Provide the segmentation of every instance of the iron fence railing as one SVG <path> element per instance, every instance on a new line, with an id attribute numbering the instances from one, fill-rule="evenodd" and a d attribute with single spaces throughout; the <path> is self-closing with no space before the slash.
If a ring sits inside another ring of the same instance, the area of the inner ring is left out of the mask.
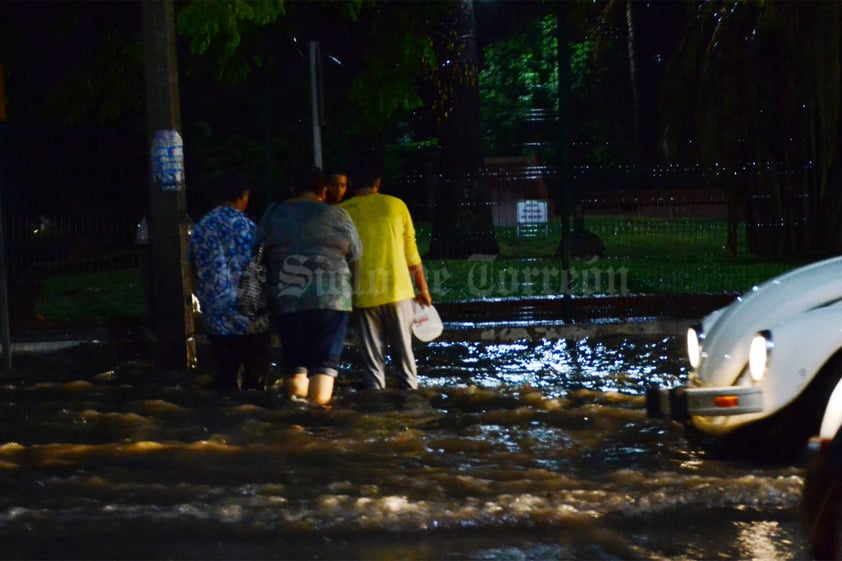
<path id="1" fill-rule="evenodd" d="M 88 290 L 96 290 L 97 275 L 122 270 L 137 272 L 138 298 L 142 299 L 140 288 L 140 270 L 144 246 L 135 241 L 139 211 L 133 212 L 113 212 L 53 214 L 36 223 L 24 222 L 16 216 L 5 216 L 9 232 L 7 254 L 13 330 L 39 316 L 49 315 L 49 310 L 39 310 L 37 302 L 44 297 L 45 283 L 87 275 Z M 663 260 L 678 251 L 695 255 L 700 263 L 711 261 L 710 256 L 721 257 L 728 233 L 727 223 L 721 216 L 722 210 L 717 198 L 697 201 L 652 199 L 636 206 L 616 205 L 616 199 L 592 197 L 584 217 L 584 225 L 589 233 L 600 238 L 609 257 L 622 257 L 637 237 L 662 240 L 642 247 L 651 247 L 651 255 L 632 255 L 636 259 Z M 505 256 L 527 260 L 535 258 L 553 258 L 561 239 L 561 219 L 551 213 L 544 227 L 523 233 L 517 226 L 517 214 L 507 201 L 490 202 L 491 210 L 500 220 L 494 230 Z M 416 218 L 421 249 L 425 250 L 423 237 L 428 240 L 433 225 L 424 218 L 432 213 L 447 211 L 415 205 L 410 209 Z M 717 274 L 700 268 L 698 275 Z M 65 297 L 75 289 L 64 289 Z"/>
<path id="2" fill-rule="evenodd" d="M 70 133 L 33 130 L 9 131 L 4 135 L 0 174 L 9 294 L 13 329 L 28 325 L 41 316 L 49 317 L 58 301 L 45 301 L 45 287 L 58 285 L 61 298 L 72 298 L 75 293 L 96 291 L 96 279 L 116 270 L 136 274 L 138 281 L 120 275 L 122 288 L 136 291 L 141 300 L 140 275 L 143 247 L 136 243 L 136 229 L 148 209 L 147 159 L 142 135 L 124 139 L 117 131 L 74 131 Z M 728 233 L 723 193 L 697 187 L 704 183 L 698 170 L 683 168 L 649 173 L 653 180 L 640 183 L 641 172 L 626 168 L 602 170 L 581 166 L 575 169 L 571 214 L 581 209 L 586 229 L 604 240 L 608 253 L 623 251 L 623 244 L 636 236 L 681 236 L 681 244 L 652 245 L 654 251 L 680 251 L 700 255 L 720 251 Z M 561 238 L 555 200 L 560 196 L 556 171 L 531 157 L 489 158 L 482 173 L 489 199 L 486 210 L 491 213 L 498 240 L 510 248 L 516 246 L 522 259 L 552 256 Z M 433 219 L 456 209 L 441 208 L 436 201 L 436 179 L 434 166 L 428 165 L 422 171 L 408 172 L 400 179 L 385 181 L 384 191 L 404 198 L 421 230 L 428 232 Z M 525 200 L 547 201 L 547 228 L 535 228 L 529 244 L 522 244 L 518 202 Z M 211 207 L 206 199 L 197 197 L 189 211 L 196 220 Z M 61 280 L 85 274 L 86 291 L 71 285 L 61 288 Z M 249 211 L 256 220 L 266 203 L 258 199 Z M 641 183 L 655 187 L 641 190 Z"/>

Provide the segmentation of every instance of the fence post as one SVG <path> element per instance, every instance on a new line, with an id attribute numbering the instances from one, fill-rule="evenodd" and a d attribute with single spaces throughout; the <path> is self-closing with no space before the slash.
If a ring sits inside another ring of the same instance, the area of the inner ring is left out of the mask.
<path id="1" fill-rule="evenodd" d="M 559 132 L 558 155 L 558 194 L 560 198 L 561 228 L 561 241 L 558 249 L 562 259 L 563 277 L 563 318 L 566 322 L 572 319 L 572 306 L 569 282 L 570 260 L 569 246 L 570 222 L 570 193 L 572 188 L 569 156 L 570 132 L 572 125 L 572 117 L 570 101 L 571 67 L 567 27 L 567 19 L 569 7 L 566 3 L 560 3 L 557 8 L 557 49 L 558 71 Z"/>

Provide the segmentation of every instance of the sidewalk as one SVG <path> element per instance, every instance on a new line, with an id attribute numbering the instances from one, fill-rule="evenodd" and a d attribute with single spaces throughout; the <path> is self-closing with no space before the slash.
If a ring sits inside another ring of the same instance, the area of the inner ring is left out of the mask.
<path id="1" fill-rule="evenodd" d="M 445 325 L 442 340 L 465 340 L 508 341 L 522 339 L 597 337 L 619 335 L 683 335 L 688 326 L 712 311 L 731 303 L 737 295 L 720 294 L 716 295 L 648 295 L 609 297 L 500 300 L 435 304 Z M 52 352 L 91 342 L 138 342 L 149 341 L 149 335 L 142 325 L 128 325 L 117 328 L 97 327 L 31 330 L 12 337 L 12 353 Z M 204 336 L 197 334 L 199 345 L 205 342 Z"/>
<path id="2" fill-rule="evenodd" d="M 106 342 L 111 340 L 112 336 L 107 328 L 90 328 L 59 330 L 32 331 L 19 335 L 12 334 L 11 349 L 13 354 L 31 352 L 50 352 L 73 347 L 83 343 L 98 342 Z M 2 351 L 2 344 L 0 344 L 0 351 Z"/>

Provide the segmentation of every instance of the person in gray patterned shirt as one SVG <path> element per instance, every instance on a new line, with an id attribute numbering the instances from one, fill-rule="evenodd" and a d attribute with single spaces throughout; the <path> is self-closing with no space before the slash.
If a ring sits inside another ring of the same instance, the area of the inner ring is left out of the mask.
<path id="1" fill-rule="evenodd" d="M 362 254 L 362 246 L 354 223 L 344 209 L 324 203 L 325 181 L 320 168 L 309 168 L 296 173 L 293 186 L 294 198 L 271 206 L 261 220 L 255 243 L 264 243 L 264 254 L 267 264 L 270 307 L 282 346 L 281 368 L 286 393 L 292 398 L 306 398 L 320 405 L 326 405 L 331 400 L 352 305 L 352 267 Z"/>

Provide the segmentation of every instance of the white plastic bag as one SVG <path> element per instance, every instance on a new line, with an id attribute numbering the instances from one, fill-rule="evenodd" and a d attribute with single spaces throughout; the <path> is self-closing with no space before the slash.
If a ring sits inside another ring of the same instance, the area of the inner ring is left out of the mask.
<path id="1" fill-rule="evenodd" d="M 428 306 L 420 304 L 416 301 L 413 301 L 414 313 L 414 318 L 412 326 L 413 335 L 421 341 L 426 342 L 434 340 L 443 332 L 443 326 L 440 317 L 434 306 Z"/>

